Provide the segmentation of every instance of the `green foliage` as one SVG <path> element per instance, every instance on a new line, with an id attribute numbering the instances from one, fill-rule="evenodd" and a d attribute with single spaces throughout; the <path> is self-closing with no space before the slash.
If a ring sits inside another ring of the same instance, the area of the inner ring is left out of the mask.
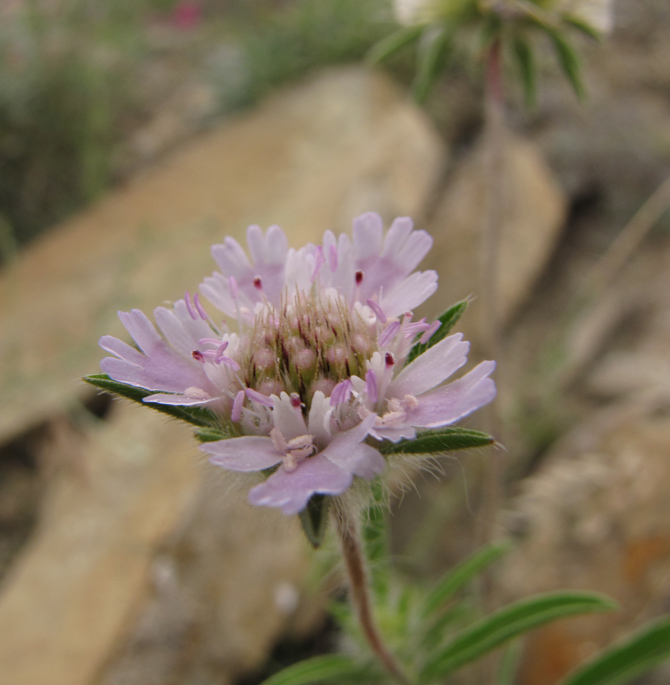
<path id="1" fill-rule="evenodd" d="M 451 37 L 444 27 L 433 27 L 432 31 L 424 31 L 419 42 L 417 53 L 417 63 L 416 76 L 412 87 L 415 99 L 420 103 L 424 102 L 444 67 L 448 53 Z"/>
<path id="2" fill-rule="evenodd" d="M 122 137 L 121 113 L 129 108 L 131 99 L 130 79 L 139 41 L 137 4 L 121 1 L 94 8 L 85 0 L 67 0 L 56 4 L 43 0 L 33 0 L 6 17 L 0 29 L 0 217 L 11 229 L 12 238 L 18 244 L 24 244 L 41 230 L 97 196 L 109 183 L 112 167 L 112 150 Z"/>
<path id="3" fill-rule="evenodd" d="M 584 666 L 579 668 L 562 681 L 560 685 L 620 685 L 628 683 L 670 659 L 670 617 L 666 616 L 661 619 L 647 625 L 620 643 L 602 652 Z"/>
<path id="4" fill-rule="evenodd" d="M 420 432 L 413 440 L 403 440 L 397 443 L 385 443 L 379 448 L 384 455 L 399 454 L 440 454 L 448 452 L 492 445 L 496 441 L 492 436 L 478 431 L 455 426 Z"/>
<path id="5" fill-rule="evenodd" d="M 343 655 L 326 655 L 306 660 L 285 669 L 264 681 L 263 685 L 310 685 L 314 683 L 334 683 L 356 682 L 363 683 L 384 682 L 379 680 L 370 680 L 370 675 L 358 663 Z"/>
<path id="6" fill-rule="evenodd" d="M 313 548 L 319 548 L 323 542 L 328 526 L 328 517 L 331 498 L 329 496 L 316 494 L 312 496 L 308 502 L 306 508 L 299 513 L 300 521 L 306 536 Z"/>
<path id="7" fill-rule="evenodd" d="M 438 319 L 442 323 L 436 331 L 426 343 L 415 343 L 408 356 L 407 363 L 408 364 L 447 336 L 454 326 L 465 312 L 469 304 L 465 299 L 455 304 L 445 311 Z"/>
<path id="8" fill-rule="evenodd" d="M 526 105 L 531 108 L 535 105 L 537 96 L 537 69 L 534 54 L 529 42 L 523 35 L 518 35 L 514 37 L 512 45 L 514 54 L 523 86 Z"/>
<path id="9" fill-rule="evenodd" d="M 148 390 L 134 386 L 124 384 L 113 380 L 107 374 L 94 374 L 83 377 L 85 382 L 107 392 L 112 393 L 149 407 L 178 419 L 185 421 L 201 428 L 217 429 L 217 419 L 209 410 L 199 407 L 191 407 L 144 402 L 144 399 L 154 393 Z M 196 434 L 203 441 L 212 441 L 205 436 L 212 436 L 211 431 Z M 218 437 L 211 439 L 222 439 Z"/>
<path id="10" fill-rule="evenodd" d="M 616 608 L 616 604 L 600 595 L 589 593 L 560 592 L 536 596 L 514 603 L 495 612 L 462 631 L 444 647 L 430 657 L 421 671 L 419 679 L 419 683 L 430 683 L 439 678 L 443 678 L 456 670 L 517 637 L 537 627 L 564 617 L 597 612 L 610 611 Z"/>

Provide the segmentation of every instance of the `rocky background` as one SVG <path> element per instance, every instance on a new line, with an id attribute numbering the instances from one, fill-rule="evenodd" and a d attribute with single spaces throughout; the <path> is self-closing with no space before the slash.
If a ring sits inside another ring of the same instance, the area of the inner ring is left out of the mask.
<path id="1" fill-rule="evenodd" d="M 241 239 L 247 224 L 281 224 L 294 246 L 318 238 L 325 229 L 348 230 L 352 216 L 373 209 L 389 220 L 407 214 L 436 238 L 428 266 L 438 269 L 442 286 L 427 315 L 477 291 L 483 187 L 480 93 L 471 76 L 453 68 L 422 111 L 408 100 L 402 63 L 390 74 L 355 64 L 311 72 L 241 113 L 221 115 L 218 86 L 202 77 L 203 47 L 194 48 L 183 26 L 158 23 L 157 33 L 169 48 L 149 72 L 154 105 L 129 127 L 120 154 L 123 183 L 35 240 L 2 266 L 0 280 L 0 682 L 21 685 L 252 685 L 282 661 L 331 648 L 336 640 L 322 610 L 328 597 L 319 572 L 330 560 L 310 552 L 295 522 L 247 506 L 243 492 L 200 457 L 188 428 L 89 391 L 78 379 L 96 370 L 101 354 L 95 342 L 102 333 L 123 334 L 116 310 L 153 307 L 180 296 L 212 268 L 208 246 L 229 234 Z M 670 8 L 665 0 L 621 0 L 615 4 L 617 30 L 602 46 L 585 44 L 589 98 L 577 103 L 547 59 L 538 107 L 527 113 L 512 85 L 509 98 L 500 297 L 505 328 L 498 371 L 501 449 L 444 459 L 444 477 L 420 476 L 393 506 L 394 548 L 412 574 L 428 579 L 475 549 L 491 511 L 482 482 L 491 459 L 502 462 L 506 478 L 493 527 L 517 543 L 492 580 L 501 602 L 537 591 L 570 587 L 602 591 L 622 603 L 619 614 L 557 623 L 527 639 L 519 684 L 549 685 L 590 654 L 651 617 L 670 611 L 670 362 L 670 216 Z M 462 325 L 476 350 L 482 348 L 477 300 Z M 198 56 L 171 71 L 177 54 Z M 665 684 L 667 671 L 644 682 Z"/>

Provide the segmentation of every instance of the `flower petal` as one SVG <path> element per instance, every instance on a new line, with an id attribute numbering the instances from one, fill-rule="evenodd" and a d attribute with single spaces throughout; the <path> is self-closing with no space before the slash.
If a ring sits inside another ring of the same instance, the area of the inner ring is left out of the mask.
<path id="1" fill-rule="evenodd" d="M 463 377 L 447 385 L 421 396 L 417 407 L 409 412 L 407 416 L 407 422 L 416 427 L 433 428 L 448 425 L 469 414 L 492 401 L 496 394 L 496 389 L 493 380 L 488 377 L 495 368 L 495 361 L 484 361 Z"/>
<path id="2" fill-rule="evenodd" d="M 389 386 L 389 395 L 402 399 L 407 393 L 417 397 L 423 394 L 440 384 L 466 363 L 470 343 L 462 341 L 463 334 L 459 333 L 447 337 L 430 348 L 405 367 Z"/>
<path id="3" fill-rule="evenodd" d="M 264 482 L 257 485 L 249 491 L 249 503 L 258 506 L 280 507 L 285 515 L 295 514 L 304 509 L 311 496 L 315 494 L 336 495 L 340 494 L 349 488 L 354 476 L 349 472 L 338 467 L 321 454 L 319 454 L 300 463 L 295 471 L 289 473 L 281 467 Z"/>
<path id="4" fill-rule="evenodd" d="M 282 461 L 283 455 L 277 451 L 270 437 L 252 436 L 242 436 L 244 437 L 232 438 L 203 444 L 199 449 L 211 455 L 210 462 L 215 465 L 231 470 L 241 472 L 251 472 L 263 470 L 274 466 Z"/>

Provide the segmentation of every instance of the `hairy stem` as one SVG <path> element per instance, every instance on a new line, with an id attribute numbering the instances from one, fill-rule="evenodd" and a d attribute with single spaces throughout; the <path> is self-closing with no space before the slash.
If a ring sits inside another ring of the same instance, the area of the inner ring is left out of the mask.
<path id="1" fill-rule="evenodd" d="M 335 520 L 350 587 L 350 598 L 355 608 L 359 622 L 368 643 L 374 653 L 386 669 L 398 682 L 408 685 L 409 681 L 383 641 L 374 620 L 368 583 L 366 565 L 358 520 L 349 510 L 346 506 L 339 502 L 335 509 Z"/>

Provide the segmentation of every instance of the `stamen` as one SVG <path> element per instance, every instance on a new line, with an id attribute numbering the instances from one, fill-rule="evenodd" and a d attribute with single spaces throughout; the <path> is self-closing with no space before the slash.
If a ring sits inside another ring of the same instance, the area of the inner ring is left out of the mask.
<path id="1" fill-rule="evenodd" d="M 435 320 L 429 327 L 422 335 L 419 342 L 423 344 L 427 343 L 434 333 L 440 328 L 441 324 L 440 320 Z"/>
<path id="2" fill-rule="evenodd" d="M 208 318 L 208 316 L 201 304 L 200 300 L 199 293 L 196 293 L 193 298 L 193 301 L 195 308 L 201 319 L 206 321 Z"/>
<path id="3" fill-rule="evenodd" d="M 254 287 L 258 290 L 262 290 L 262 281 L 261 277 L 257 275 L 257 276 L 254 277 L 253 282 Z"/>
<path id="4" fill-rule="evenodd" d="M 198 350 L 194 350 L 192 353 L 192 357 L 197 361 L 202 362 L 204 362 L 204 357 L 203 353 Z"/>
<path id="5" fill-rule="evenodd" d="M 371 299 L 367 299 L 366 303 L 373 311 L 381 323 L 384 324 L 386 323 L 388 319 L 381 308 L 378 303 Z"/>
<path id="6" fill-rule="evenodd" d="M 364 273 L 362 270 L 358 270 L 355 274 L 355 282 L 357 286 L 360 286 L 363 281 L 364 277 Z"/>
<path id="7" fill-rule="evenodd" d="M 366 387 L 368 398 L 372 403 L 376 403 L 378 400 L 378 388 L 376 374 L 371 368 L 366 375 Z"/>
<path id="8" fill-rule="evenodd" d="M 387 326 L 378 341 L 380 347 L 385 347 L 395 336 L 400 328 L 400 323 L 397 321 L 393 321 Z"/>
<path id="9" fill-rule="evenodd" d="M 291 404 L 293 408 L 297 409 L 301 408 L 302 404 L 300 396 L 296 393 L 291 393 L 290 398 Z"/>
<path id="10" fill-rule="evenodd" d="M 242 413 L 242 408 L 244 403 L 245 397 L 245 390 L 240 390 L 236 395 L 233 405 L 231 413 L 231 420 L 235 422 L 241 421 Z"/>
<path id="11" fill-rule="evenodd" d="M 272 407 L 273 403 L 271 399 L 267 396 L 251 388 L 246 388 L 245 391 L 248 398 L 253 401 L 265 406 Z"/>
<path id="12" fill-rule="evenodd" d="M 389 368 L 395 365 L 395 359 L 393 354 L 389 352 L 388 351 L 385 355 L 385 363 L 387 368 Z"/>
<path id="13" fill-rule="evenodd" d="M 185 293 L 184 299 L 188 313 L 193 320 L 195 320 L 198 318 L 198 314 L 194 310 L 191 303 L 191 298 L 190 294 L 187 290 Z"/>
<path id="14" fill-rule="evenodd" d="M 335 406 L 347 401 L 352 393 L 353 385 L 350 379 L 346 379 L 336 385 L 332 392 L 330 400 L 330 405 Z"/>

